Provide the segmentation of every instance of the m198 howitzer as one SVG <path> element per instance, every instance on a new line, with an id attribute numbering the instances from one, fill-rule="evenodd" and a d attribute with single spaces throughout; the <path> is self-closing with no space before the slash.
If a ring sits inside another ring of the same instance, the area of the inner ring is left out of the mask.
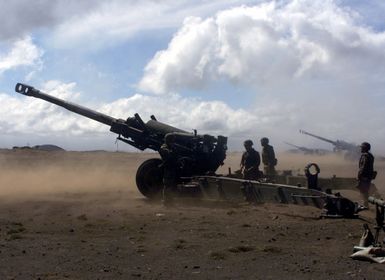
<path id="1" fill-rule="evenodd" d="M 15 91 L 24 95 L 35 97 L 57 105 L 70 111 L 94 120 L 110 127 L 110 131 L 118 135 L 117 139 L 126 143 L 140 150 L 150 149 L 158 152 L 166 135 L 169 134 L 174 134 L 174 147 L 178 155 L 178 177 L 181 178 L 186 176 L 203 175 L 215 172 L 223 162 L 226 156 L 227 144 L 227 137 L 221 136 L 215 137 L 207 134 L 203 135 L 199 135 L 195 132 L 191 133 L 160 122 L 153 115 L 149 121 L 145 123 L 137 113 L 132 117 L 127 118 L 126 120 L 118 119 L 76 104 L 68 102 L 42 92 L 29 85 L 18 83 L 15 88 Z M 136 183 L 139 190 L 146 197 L 155 197 L 163 187 L 162 181 L 163 177 L 162 161 L 158 157 L 144 161 L 139 167 L 136 174 Z"/>
<path id="2" fill-rule="evenodd" d="M 360 151 L 359 146 L 352 143 L 348 143 L 348 142 L 342 140 L 338 140 L 334 141 L 314 134 L 308 132 L 300 129 L 300 133 L 310 136 L 329 143 L 333 145 L 333 151 L 336 152 L 347 152 L 346 157 L 349 158 L 359 157 Z"/>
<path id="3" fill-rule="evenodd" d="M 283 142 L 286 144 L 295 148 L 299 151 L 303 152 L 305 154 L 313 154 L 322 155 L 328 152 L 326 150 L 318 149 L 314 149 L 305 147 L 292 144 L 288 142 Z"/>

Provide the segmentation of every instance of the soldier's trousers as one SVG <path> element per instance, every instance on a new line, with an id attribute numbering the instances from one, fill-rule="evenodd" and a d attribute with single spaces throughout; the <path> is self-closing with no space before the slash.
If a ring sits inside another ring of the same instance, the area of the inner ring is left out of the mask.
<path id="1" fill-rule="evenodd" d="M 261 177 L 260 175 L 260 171 L 255 169 L 253 169 L 249 171 L 244 171 L 243 178 L 246 180 L 256 180 L 260 178 Z"/>
<path id="2" fill-rule="evenodd" d="M 265 177 L 267 177 L 269 179 L 273 179 L 276 174 L 276 171 L 274 166 L 270 165 L 265 165 L 264 168 L 264 173 Z"/>
<path id="3" fill-rule="evenodd" d="M 371 180 L 363 179 L 362 178 L 359 182 L 357 187 L 359 190 L 363 199 L 364 206 L 367 207 L 369 206 L 368 200 L 369 196 L 369 192 L 371 184 Z"/>

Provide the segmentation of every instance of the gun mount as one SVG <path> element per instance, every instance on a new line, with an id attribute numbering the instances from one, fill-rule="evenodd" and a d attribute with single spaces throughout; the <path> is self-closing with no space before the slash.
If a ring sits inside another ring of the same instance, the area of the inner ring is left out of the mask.
<path id="1" fill-rule="evenodd" d="M 380 243 L 379 236 L 381 231 L 385 231 L 385 200 L 379 199 L 371 196 L 367 199 L 370 203 L 375 205 L 376 209 L 376 224 L 374 227 L 375 232 L 374 236 L 370 229 L 368 224 L 363 224 L 364 232 L 361 238 L 358 246 L 354 246 L 353 250 L 355 253 L 350 256 L 354 259 L 360 259 L 383 263 L 383 259 L 385 251 L 382 247 L 383 244 L 385 244 L 385 237 Z"/>
<path id="2" fill-rule="evenodd" d="M 374 243 L 373 241 L 374 246 L 375 246 L 380 243 L 378 241 L 379 237 L 379 233 L 382 229 L 385 233 L 385 200 L 375 198 L 375 197 L 370 196 L 368 199 L 368 200 L 370 203 L 375 205 L 376 209 L 376 224 L 375 228 L 376 232 L 374 238 Z M 384 241 L 383 243 L 385 243 L 385 238 Z"/>
<path id="3" fill-rule="evenodd" d="M 126 143 L 140 150 L 150 149 L 158 152 L 164 141 L 165 134 L 171 134 L 175 135 L 175 148 L 178 152 L 178 177 L 193 176 L 209 174 L 214 173 L 223 162 L 226 156 L 227 144 L 227 137 L 221 136 L 215 137 L 207 134 L 203 135 L 188 132 L 160 122 L 153 115 L 149 121 L 145 123 L 137 113 L 132 117 L 127 118 L 126 120 L 118 119 L 76 104 L 68 102 L 42 92 L 29 85 L 18 83 L 15 88 L 15 91 L 21 94 L 41 99 L 57 105 L 75 113 L 94 120 L 110 127 L 110 131 L 118 135 L 117 139 Z M 156 196 L 163 187 L 163 172 L 161 159 L 157 158 L 153 158 L 145 161 L 139 167 L 136 174 L 136 183 L 139 190 L 144 196 L 151 198 Z"/>
<path id="4" fill-rule="evenodd" d="M 341 140 L 337 140 L 335 141 L 316 135 L 300 129 L 300 133 L 316 138 L 325 142 L 327 142 L 333 145 L 333 151 L 336 152 L 346 152 L 345 157 L 348 159 L 353 159 L 359 157 L 360 153 L 360 150 L 358 145 Z"/>

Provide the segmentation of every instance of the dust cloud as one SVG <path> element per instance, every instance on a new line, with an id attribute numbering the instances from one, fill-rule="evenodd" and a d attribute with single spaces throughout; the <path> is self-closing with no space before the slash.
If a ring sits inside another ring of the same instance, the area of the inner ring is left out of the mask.
<path id="1" fill-rule="evenodd" d="M 0 224 L 1 256 L 6 261 L 0 262 L 0 279 L 108 279 L 155 279 L 190 278 L 194 275 L 203 278 L 258 278 L 261 274 L 273 279 L 282 279 L 282 275 L 289 272 L 292 279 L 325 279 L 325 275 L 332 275 L 336 279 L 346 279 L 347 275 L 355 275 L 359 278 L 384 279 L 384 275 L 376 267 L 354 262 L 347 257 L 360 239 L 363 221 L 359 219 L 319 219 L 320 209 L 308 206 L 276 204 L 250 205 L 201 205 L 180 204 L 170 209 L 146 199 L 136 190 L 135 181 L 136 170 L 144 160 L 159 156 L 154 153 L 60 152 L 49 152 L 25 150 L 0 150 Z M 305 165 L 310 162 L 317 162 L 321 169 L 321 176 L 355 176 L 357 169 L 356 162 L 348 162 L 336 156 L 316 157 L 286 154 L 278 154 L 278 170 L 290 169 L 301 174 Z M 218 173 L 227 174 L 229 166 L 234 171 L 239 168 L 240 153 L 230 153 Z M 374 221 L 374 209 L 361 213 L 366 220 Z M 383 180 L 384 162 L 376 162 L 376 168 L 379 172 L 379 179 Z"/>
<path id="2" fill-rule="evenodd" d="M 137 167 L 146 159 L 158 155 L 154 154 L 99 152 L 50 152 L 27 150 L 2 150 L 0 154 L 0 163 L 1 167 L 0 176 L 0 196 L 29 196 L 45 194 L 66 193 L 101 192 L 118 191 L 129 191 L 136 195 L 140 195 L 135 186 L 135 176 Z"/>
<path id="3" fill-rule="evenodd" d="M 28 150 L 0 150 L 0 196 L 14 196 L 18 197 L 60 193 L 114 192 L 119 191 L 129 192 L 134 197 L 142 197 L 136 188 L 135 179 L 136 170 L 142 162 L 149 158 L 158 157 L 156 153 L 92 152 L 51 152 Z M 304 167 L 309 163 L 317 163 L 321 171 L 319 177 L 330 177 L 334 175 L 338 177 L 355 177 L 357 172 L 357 161 L 349 161 L 338 155 L 329 155 L 319 156 L 284 153 L 277 154 L 278 162 L 277 170 L 291 170 L 294 175 L 303 174 Z M 230 168 L 232 172 L 238 169 L 241 153 L 229 153 L 223 166 L 219 168 L 218 173 L 227 174 Z M 385 173 L 385 161 L 375 161 L 375 168 L 378 172 L 378 177 L 374 182 L 379 190 L 384 191 Z"/>

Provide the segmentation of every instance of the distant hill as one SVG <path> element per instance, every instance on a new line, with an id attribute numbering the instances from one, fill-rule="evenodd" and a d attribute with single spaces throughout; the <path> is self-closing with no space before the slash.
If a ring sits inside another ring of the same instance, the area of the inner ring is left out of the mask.
<path id="1" fill-rule="evenodd" d="M 64 149 L 58 146 L 50 144 L 45 144 L 43 145 L 37 145 L 32 147 L 32 149 L 47 151 L 65 151 Z"/>
<path id="2" fill-rule="evenodd" d="M 29 146 L 16 147 L 18 146 L 13 147 L 13 149 L 29 149 L 33 150 L 48 151 L 65 151 L 64 149 L 58 146 L 50 144 L 45 144 L 41 145 L 36 145 L 31 147 Z"/>

